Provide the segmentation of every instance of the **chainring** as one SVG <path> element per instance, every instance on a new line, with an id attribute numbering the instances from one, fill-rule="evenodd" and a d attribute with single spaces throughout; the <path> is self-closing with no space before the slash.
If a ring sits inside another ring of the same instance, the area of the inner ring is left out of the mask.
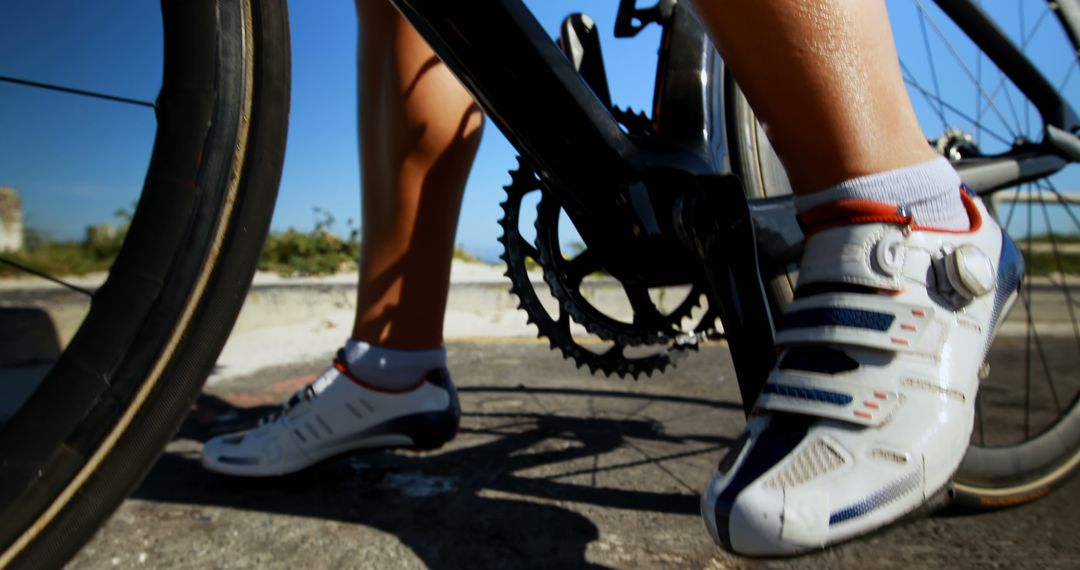
<path id="1" fill-rule="evenodd" d="M 613 341 L 620 345 L 633 346 L 664 344 L 682 336 L 681 324 L 698 306 L 703 294 L 702 286 L 693 285 L 684 300 L 671 313 L 662 313 L 649 295 L 648 289 L 623 282 L 620 283 L 633 309 L 634 321 L 629 323 L 612 317 L 594 305 L 582 290 L 584 278 L 602 270 L 601 261 L 591 250 L 585 249 L 568 260 L 561 249 L 558 229 L 561 207 L 553 193 L 541 189 L 542 195 L 537 208 L 535 245 L 540 255 L 539 264 L 543 270 L 544 279 L 554 296 L 575 322 L 581 324 L 587 331 L 603 340 Z"/>
<path id="2" fill-rule="evenodd" d="M 537 325 L 539 336 L 548 338 L 550 347 L 559 349 L 566 358 L 573 358 L 578 368 L 585 366 L 592 372 L 637 377 L 663 371 L 688 349 L 696 349 L 698 339 L 715 336 L 715 314 L 710 310 L 705 313 L 692 333 L 683 332 L 679 325 L 697 306 L 703 290 L 695 285 L 685 300 L 672 313 L 662 314 L 651 301 L 647 291 L 623 285 L 635 311 L 635 322 L 628 323 L 612 318 L 594 306 L 579 289 L 585 276 L 601 267 L 587 249 L 569 261 L 563 257 L 559 244 L 557 228 L 560 209 L 557 200 L 532 167 L 519 157 L 519 168 L 510 172 L 512 182 L 504 188 L 508 197 L 501 205 L 505 214 L 500 221 L 504 233 L 499 240 L 504 246 L 502 258 L 507 264 L 506 274 L 512 282 L 511 290 L 520 300 L 518 307 L 527 313 L 529 322 Z M 523 199 L 532 192 L 541 192 L 536 221 L 536 244 L 530 244 L 519 232 L 520 215 Z M 528 259 L 543 269 L 544 278 L 558 302 L 558 316 L 554 317 L 546 310 L 529 275 Z M 571 329 L 571 322 L 579 323 L 591 334 L 608 343 L 603 351 L 591 350 L 574 338 Z M 627 349 L 634 351 L 644 346 L 642 355 L 627 354 Z"/>

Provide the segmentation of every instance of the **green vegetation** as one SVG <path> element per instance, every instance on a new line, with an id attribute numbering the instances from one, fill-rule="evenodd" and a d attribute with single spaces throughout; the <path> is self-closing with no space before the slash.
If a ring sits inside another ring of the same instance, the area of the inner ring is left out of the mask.
<path id="1" fill-rule="evenodd" d="M 271 233 L 266 242 L 259 264 L 259 270 L 275 272 L 283 276 L 303 276 L 324 275 L 355 269 L 360 253 L 359 231 L 351 219 L 346 222 L 348 236 L 343 239 L 334 234 L 335 217 L 326 210 L 315 208 L 316 221 L 314 230 L 307 232 L 292 230 Z M 114 213 L 118 223 L 89 227 L 83 240 L 55 240 L 40 230 L 26 229 L 23 252 L 2 254 L 1 258 L 52 275 L 80 275 L 108 269 L 119 252 L 132 216 L 124 209 Z M 1042 234 L 1034 236 L 1017 238 L 1017 244 L 1025 256 L 1028 275 L 1045 275 L 1062 272 L 1080 276 L 1080 234 Z M 470 262 L 481 261 L 459 245 L 452 252 L 455 259 Z M 0 262 L 0 277 L 26 275 L 21 270 Z M 570 258 L 584 250 L 583 243 L 570 243 L 564 257 Z M 528 257 L 525 261 L 528 269 L 540 269 L 535 261 Z"/>
<path id="2" fill-rule="evenodd" d="M 1050 234 L 1038 234 L 1030 237 L 1031 243 L 1044 243 L 1048 244 L 1055 243 L 1059 244 L 1080 243 L 1080 234 L 1065 234 L 1054 233 Z M 1030 240 L 1025 236 L 1023 237 L 1012 237 L 1021 248 Z"/>
<path id="3" fill-rule="evenodd" d="M 259 270 L 275 272 L 283 276 L 306 276 L 325 275 L 356 269 L 361 247 L 359 232 L 351 219 L 346 222 L 347 234 L 344 239 L 333 232 L 335 217 L 326 210 L 315 208 L 316 222 L 313 231 L 303 232 L 292 229 L 268 235 L 258 266 Z M 23 252 L 1 254 L 0 258 L 55 276 L 81 275 L 109 269 L 119 252 L 131 219 L 130 212 L 123 210 L 116 212 L 118 223 L 114 225 L 101 225 L 88 228 L 84 240 L 57 240 L 38 230 L 30 229 L 26 231 Z M 459 245 L 454 249 L 453 258 L 469 262 L 482 262 Z M 0 277 L 23 276 L 25 272 L 8 264 L 0 263 Z"/>
<path id="4" fill-rule="evenodd" d="M 469 252 L 464 249 L 460 244 L 454 248 L 453 253 L 453 258 L 459 260 L 467 262 L 476 263 L 482 263 L 482 260 L 481 260 Z"/>
<path id="5" fill-rule="evenodd" d="M 1025 256 L 1025 261 L 1026 265 L 1025 270 L 1027 275 L 1032 276 L 1045 275 L 1062 272 L 1071 275 L 1080 275 L 1080 255 L 1072 254 L 1062 254 L 1056 257 L 1051 253 L 1036 253 L 1030 256 Z"/>
<path id="6" fill-rule="evenodd" d="M 339 238 L 331 231 L 335 222 L 334 216 L 326 210 L 315 208 L 316 215 L 321 217 L 316 221 L 314 230 L 306 233 L 290 229 L 284 232 L 273 232 L 268 238 L 258 265 L 259 270 L 275 272 L 283 276 L 301 276 L 324 275 L 355 268 L 360 252 L 359 230 L 354 227 L 351 219 L 346 222 L 349 230 L 346 240 Z"/>
<path id="7" fill-rule="evenodd" d="M 114 214 L 121 222 L 117 225 L 101 225 L 88 228 L 86 238 L 81 241 L 68 240 L 60 241 L 53 239 L 44 232 L 34 229 L 27 229 L 24 236 L 24 251 L 3 254 L 3 259 L 52 275 L 81 275 L 97 271 L 107 270 L 120 251 L 131 217 L 130 213 L 125 210 L 119 210 Z M 22 276 L 27 274 L 21 270 L 8 264 L 0 264 L 0 277 Z"/>
<path id="8" fill-rule="evenodd" d="M 1025 269 L 1027 275 L 1037 276 L 1060 273 L 1080 276 L 1080 234 L 1059 234 L 1055 233 L 1015 238 L 1017 245 L 1025 259 Z"/>

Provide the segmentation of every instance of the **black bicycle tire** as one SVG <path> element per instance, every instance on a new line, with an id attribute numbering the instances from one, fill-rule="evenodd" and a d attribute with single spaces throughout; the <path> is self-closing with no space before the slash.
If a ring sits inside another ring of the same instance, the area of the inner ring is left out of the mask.
<path id="1" fill-rule="evenodd" d="M 0 493 L 11 499 L 0 503 L 0 567 L 58 568 L 82 546 L 143 477 L 189 411 L 239 312 L 269 226 L 281 171 L 289 103 L 289 40 L 286 8 L 283 0 L 225 0 L 194 2 L 162 0 L 165 29 L 165 75 L 158 107 L 159 128 L 146 184 L 124 246 L 105 285 L 98 292 L 84 325 L 38 390 L 0 433 Z M 49 405 L 86 410 L 77 418 L 53 417 L 42 438 L 28 437 Z M 48 449 L 33 449 L 36 438 Z M 37 460 L 37 471 L 25 476 Z"/>
<path id="2" fill-rule="evenodd" d="M 1042 498 L 1080 472 L 1080 398 L 1076 398 L 1053 426 L 1025 441 L 1011 446 L 989 448 L 971 445 L 961 466 L 952 479 L 953 503 L 966 508 L 993 509 L 1014 506 Z M 728 76 L 725 101 L 732 170 L 744 181 L 744 188 L 749 198 L 773 197 L 791 193 L 786 174 L 762 127 L 733 79 Z M 773 306 L 784 307 L 791 301 L 796 277 L 790 273 L 783 275 L 762 275 Z"/>

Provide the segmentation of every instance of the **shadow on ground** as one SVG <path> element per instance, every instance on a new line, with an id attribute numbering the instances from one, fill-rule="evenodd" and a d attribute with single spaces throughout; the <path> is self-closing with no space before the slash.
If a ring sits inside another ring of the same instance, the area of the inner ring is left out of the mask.
<path id="1" fill-rule="evenodd" d="M 710 462 L 732 443 L 729 438 L 678 429 L 679 422 L 713 414 L 741 416 L 741 407 L 735 403 L 657 394 L 557 388 L 461 387 L 464 412 L 460 436 L 444 449 L 433 453 L 383 452 L 329 461 L 298 475 L 261 481 L 210 475 L 198 465 L 198 444 L 214 435 L 248 426 L 277 408 L 273 406 L 235 407 L 219 397 L 203 394 L 177 437 L 190 442 L 187 449 L 164 454 L 133 496 L 151 501 L 218 506 L 363 524 L 395 535 L 431 568 L 483 567 L 512 565 L 587 566 L 586 546 L 598 539 L 598 527 L 584 514 L 590 507 L 697 516 L 699 485 L 687 483 L 678 471 L 679 462 Z M 548 408 L 537 413 L 539 395 Z"/>

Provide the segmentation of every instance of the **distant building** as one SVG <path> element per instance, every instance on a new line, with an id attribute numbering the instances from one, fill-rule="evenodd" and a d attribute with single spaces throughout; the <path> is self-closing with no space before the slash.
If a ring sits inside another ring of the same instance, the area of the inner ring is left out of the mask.
<path id="1" fill-rule="evenodd" d="M 0 187 L 0 251 L 21 251 L 23 247 L 24 227 L 21 198 L 14 188 L 6 187 Z"/>

